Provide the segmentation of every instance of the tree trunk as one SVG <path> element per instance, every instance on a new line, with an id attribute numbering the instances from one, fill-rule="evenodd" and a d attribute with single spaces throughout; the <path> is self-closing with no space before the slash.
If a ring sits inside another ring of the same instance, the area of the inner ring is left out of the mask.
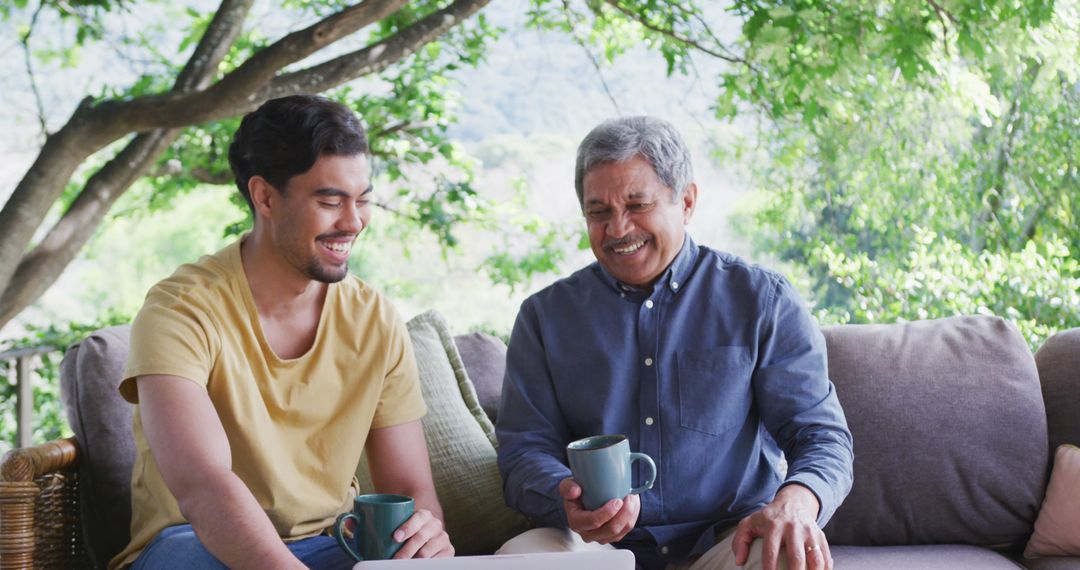
<path id="1" fill-rule="evenodd" d="M 218 66 L 238 36 L 253 0 L 223 0 L 209 27 L 169 93 L 121 101 L 108 101 L 92 106 L 87 98 L 62 129 L 50 137 L 0 213 L 0 328 L 47 290 L 90 238 L 114 202 L 149 169 L 186 126 L 232 117 L 250 111 L 269 98 L 304 92 L 320 92 L 393 65 L 487 6 L 490 0 L 458 0 L 377 43 L 309 68 L 283 74 L 280 70 L 394 13 L 407 3 L 403 0 L 370 0 L 345 8 L 307 28 L 280 39 L 213 84 Z M 140 133 L 112 160 L 91 177 L 74 202 L 41 242 L 29 250 L 32 239 L 51 207 L 62 194 L 73 173 L 88 157 L 131 133 Z"/>
<path id="2" fill-rule="evenodd" d="M 42 241 L 22 258 L 8 286 L 0 298 L 0 323 L 6 323 L 45 292 L 75 257 L 92 235 L 114 202 L 140 177 L 146 172 L 156 159 L 179 135 L 180 129 L 154 131 L 136 136 L 126 148 L 91 178 L 70 207 Z"/>

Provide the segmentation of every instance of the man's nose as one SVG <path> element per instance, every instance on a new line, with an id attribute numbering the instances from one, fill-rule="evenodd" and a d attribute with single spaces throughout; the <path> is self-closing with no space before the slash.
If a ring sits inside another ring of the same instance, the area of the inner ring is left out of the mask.
<path id="1" fill-rule="evenodd" d="M 338 220 L 337 226 L 339 230 L 349 232 L 355 234 L 360 232 L 364 228 L 364 224 L 360 208 L 354 202 L 350 201 L 342 208 L 341 214 Z"/>
<path id="2" fill-rule="evenodd" d="M 607 224 L 606 229 L 606 234 L 612 237 L 619 238 L 626 236 L 632 230 L 634 226 L 628 211 L 618 212 L 613 214 Z"/>

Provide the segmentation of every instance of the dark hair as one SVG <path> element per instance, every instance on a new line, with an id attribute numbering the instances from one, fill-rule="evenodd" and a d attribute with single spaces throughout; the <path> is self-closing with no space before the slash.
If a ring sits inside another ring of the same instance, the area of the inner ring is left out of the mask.
<path id="1" fill-rule="evenodd" d="M 284 192 L 290 178 L 308 171 L 322 154 L 353 155 L 370 152 L 365 132 L 355 113 L 343 105 L 323 97 L 310 95 L 294 95 L 266 101 L 256 110 L 244 116 L 229 148 L 228 158 L 238 188 L 250 207 L 254 209 L 247 184 L 254 175 L 263 176 L 277 191 Z"/>

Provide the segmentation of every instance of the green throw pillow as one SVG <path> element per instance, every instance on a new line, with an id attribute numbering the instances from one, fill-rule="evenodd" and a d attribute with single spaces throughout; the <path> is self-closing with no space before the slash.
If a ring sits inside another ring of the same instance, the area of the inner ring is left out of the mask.
<path id="1" fill-rule="evenodd" d="M 445 516 L 447 531 L 458 555 L 490 554 L 504 542 L 529 528 L 528 520 L 505 505 L 500 477 L 497 469 L 494 427 L 481 408 L 452 337 L 442 316 L 437 311 L 429 311 L 411 319 L 407 324 L 418 367 L 423 396 L 429 411 L 422 421 L 430 457 L 434 481 Z M 356 470 L 361 493 L 374 492 L 365 457 Z"/>

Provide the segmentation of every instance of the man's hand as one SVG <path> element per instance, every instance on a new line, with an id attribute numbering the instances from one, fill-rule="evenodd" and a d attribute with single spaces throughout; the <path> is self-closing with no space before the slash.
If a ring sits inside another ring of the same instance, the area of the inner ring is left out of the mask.
<path id="1" fill-rule="evenodd" d="M 782 488 L 768 505 L 739 522 L 732 544 L 736 559 L 736 565 L 740 566 L 746 563 L 753 540 L 762 538 L 762 570 L 776 570 L 781 546 L 785 550 L 789 570 L 832 570 L 833 564 L 829 547 L 824 534 L 818 526 L 816 520 L 820 505 L 815 495 L 807 488 L 798 484 L 792 484 Z"/>
<path id="2" fill-rule="evenodd" d="M 440 519 L 426 509 L 419 509 L 394 532 L 394 540 L 404 543 L 400 550 L 395 554 L 394 559 L 449 557 L 454 556 L 454 549 Z"/>
<path id="3" fill-rule="evenodd" d="M 559 483 L 559 492 L 563 499 L 563 505 L 570 528 L 581 536 L 587 542 L 597 542 L 601 544 L 608 544 L 619 541 L 635 527 L 640 511 L 640 498 L 632 493 L 624 499 L 613 499 L 594 511 L 586 510 L 581 501 L 582 488 L 571 478 L 566 478 Z"/>

